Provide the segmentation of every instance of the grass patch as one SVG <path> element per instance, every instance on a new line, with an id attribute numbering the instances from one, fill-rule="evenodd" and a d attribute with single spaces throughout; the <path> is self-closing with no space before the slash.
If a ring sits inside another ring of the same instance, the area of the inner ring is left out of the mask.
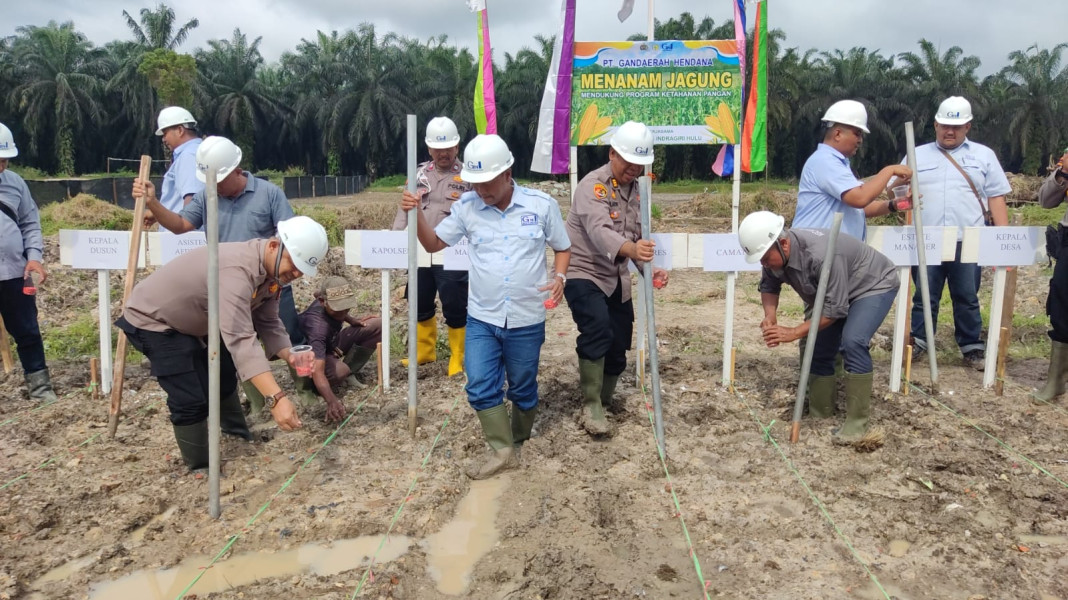
<path id="1" fill-rule="evenodd" d="M 61 326 L 49 328 L 41 332 L 47 361 L 77 361 L 99 356 L 100 347 L 100 335 L 96 319 L 91 314 L 83 314 L 74 320 Z M 128 344 L 126 364 L 139 364 L 144 355 Z M 118 336 L 124 335 L 121 331 L 112 328 L 111 345 L 113 354 L 117 346 Z"/>
<path id="2" fill-rule="evenodd" d="M 28 166 L 15 166 L 9 164 L 8 169 L 17 174 L 24 179 L 29 180 L 45 179 L 51 177 L 48 173 L 36 168 Z"/>
<path id="3" fill-rule="evenodd" d="M 56 235 L 60 229 L 107 230 L 131 231 L 133 219 L 133 212 L 87 194 L 80 194 L 65 201 L 48 204 L 40 210 L 42 233 L 46 235 Z"/>
<path id="4" fill-rule="evenodd" d="M 380 190 L 395 189 L 404 186 L 407 180 L 406 175 L 398 174 L 378 178 L 370 184 L 369 188 L 375 190 Z"/>
<path id="5" fill-rule="evenodd" d="M 339 246 L 344 244 L 345 228 L 342 223 L 337 210 L 330 207 L 319 205 L 301 205 L 296 207 L 294 212 L 298 215 L 308 216 L 320 224 L 326 229 L 330 246 Z"/>
<path id="6" fill-rule="evenodd" d="M 713 181 L 688 179 L 654 183 L 654 193 L 685 193 L 689 194 L 706 193 L 720 193 L 731 194 L 733 182 L 721 179 Z M 797 183 L 786 180 L 771 179 L 767 181 L 741 183 L 741 192 L 746 193 L 756 193 L 763 190 L 789 191 L 796 195 Z"/>
<path id="7" fill-rule="evenodd" d="M 663 209 L 661 205 L 653 203 L 650 208 L 651 217 L 658 220 L 663 217 Z"/>
<path id="8" fill-rule="evenodd" d="M 271 169 L 262 169 L 256 172 L 255 176 L 261 178 L 266 179 L 277 186 L 282 187 L 284 183 L 284 177 L 302 177 L 306 176 L 305 170 L 299 166 L 288 166 L 285 170 Z"/>

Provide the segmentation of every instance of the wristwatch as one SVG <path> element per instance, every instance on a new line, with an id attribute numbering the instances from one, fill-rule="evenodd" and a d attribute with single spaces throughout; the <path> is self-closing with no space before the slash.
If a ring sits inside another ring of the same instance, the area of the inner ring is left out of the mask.
<path id="1" fill-rule="evenodd" d="M 280 391 L 272 395 L 264 396 L 264 405 L 268 410 L 272 410 L 280 399 L 286 397 L 286 394 L 284 390 L 280 390 Z"/>
<path id="2" fill-rule="evenodd" d="M 563 273 L 557 272 L 556 274 L 555 272 L 555 277 L 560 278 L 562 282 L 562 283 L 566 284 L 567 278 L 565 274 Z"/>

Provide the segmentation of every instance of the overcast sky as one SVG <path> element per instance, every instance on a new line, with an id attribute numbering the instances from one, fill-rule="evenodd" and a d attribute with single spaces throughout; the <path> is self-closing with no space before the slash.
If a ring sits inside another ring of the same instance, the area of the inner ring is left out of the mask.
<path id="1" fill-rule="evenodd" d="M 1044 49 L 1068 40 L 1064 25 L 1068 20 L 1063 0 L 1045 5 L 1029 2 L 998 0 L 772 0 L 770 26 L 786 32 L 786 46 L 820 50 L 847 49 L 859 45 L 886 55 L 918 50 L 917 40 L 924 37 L 943 50 L 954 45 L 981 59 L 980 75 L 990 74 L 1006 64 L 1009 51 L 1022 50 L 1035 43 Z M 211 39 L 229 38 L 236 26 L 252 39 L 262 35 L 261 51 L 268 62 L 275 62 L 284 51 L 294 49 L 301 39 L 314 39 L 316 30 L 343 31 L 371 21 L 381 33 L 391 31 L 424 40 L 445 33 L 452 44 L 475 48 L 476 21 L 462 0 L 185 0 L 168 3 L 175 8 L 180 24 L 195 16 L 201 23 L 180 50 L 191 52 Z M 0 22 L 0 35 L 13 35 L 17 26 L 70 20 L 97 45 L 129 37 L 122 14 L 125 9 L 137 18 L 140 9 L 155 3 L 124 0 L 11 0 L 6 2 Z M 698 20 L 708 15 L 719 25 L 733 17 L 732 0 L 704 2 L 689 0 L 635 0 L 634 14 L 622 25 L 615 16 L 623 0 L 577 0 L 577 40 L 612 41 L 647 31 L 648 1 L 653 1 L 655 18 L 665 21 L 687 10 Z M 488 0 L 492 43 L 498 56 L 532 46 L 534 35 L 552 36 L 559 30 L 560 0 Z M 750 28 L 756 9 L 749 6 Z"/>

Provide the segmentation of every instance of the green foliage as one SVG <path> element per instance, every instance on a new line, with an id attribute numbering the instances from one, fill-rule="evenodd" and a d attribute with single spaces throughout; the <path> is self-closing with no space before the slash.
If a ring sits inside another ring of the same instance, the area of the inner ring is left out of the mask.
<path id="1" fill-rule="evenodd" d="M 36 180 L 48 178 L 50 176 L 43 171 L 34 167 L 21 165 L 17 166 L 9 164 L 8 169 L 16 173 L 26 180 Z"/>
<path id="2" fill-rule="evenodd" d="M 662 218 L 663 214 L 663 209 L 661 205 L 653 203 L 650 208 L 651 217 L 658 220 Z"/>
<path id="3" fill-rule="evenodd" d="M 193 106 L 193 86 L 197 74 L 196 63 L 192 56 L 181 54 L 167 48 L 157 48 L 144 53 L 137 72 L 146 77 L 155 90 L 160 102 L 167 106 Z"/>
<path id="4" fill-rule="evenodd" d="M 97 321 L 93 314 L 82 314 L 72 321 L 59 326 L 45 329 L 42 334 L 46 360 L 50 362 L 54 361 L 83 360 L 90 357 L 99 356 L 100 346 L 100 335 Z M 138 351 L 128 344 L 127 349 L 127 364 L 137 364 L 144 356 Z M 113 333 L 111 340 L 111 346 L 113 353 L 117 346 L 117 335 Z"/>
<path id="5" fill-rule="evenodd" d="M 341 221 L 337 211 L 331 207 L 319 205 L 303 205 L 296 207 L 296 214 L 310 217 L 320 224 L 326 229 L 329 241 L 331 246 L 339 246 L 344 244 L 344 232 L 345 228 Z"/>
<path id="6" fill-rule="evenodd" d="M 402 174 L 398 174 L 378 178 L 370 184 L 370 189 L 380 190 L 387 189 L 393 190 L 404 186 L 407 180 L 406 176 Z"/>

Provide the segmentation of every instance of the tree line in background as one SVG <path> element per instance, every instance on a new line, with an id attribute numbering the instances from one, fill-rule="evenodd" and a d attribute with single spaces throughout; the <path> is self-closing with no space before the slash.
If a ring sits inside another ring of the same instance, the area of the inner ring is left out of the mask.
<path id="1" fill-rule="evenodd" d="M 368 22 L 339 34 L 318 32 L 283 54 L 277 64 L 266 64 L 259 50 L 260 41 L 235 28 L 230 40 L 213 40 L 190 55 L 178 51 L 199 20 L 180 23 L 171 7 L 160 4 L 135 16 L 122 12 L 132 39 L 96 46 L 70 22 L 20 26 L 13 37 L 0 38 L 0 119 L 14 130 L 21 152 L 18 163 L 50 173 L 67 174 L 103 171 L 106 157 L 162 156 L 164 150 L 154 134 L 157 110 L 171 103 L 188 107 L 199 120 L 202 133 L 226 135 L 243 147 L 246 169 L 301 169 L 306 173 L 389 175 L 405 170 L 406 114 L 417 114 L 422 125 L 437 114 L 452 117 L 465 140 L 474 135 L 473 93 L 477 58 L 467 49 L 450 45 L 444 35 L 424 41 L 379 31 Z M 995 148 L 1008 171 L 1038 174 L 1068 143 L 1068 70 L 1061 58 L 1068 44 L 1010 52 L 1007 65 L 993 75 L 978 77 L 979 59 L 954 46 L 943 51 L 920 39 L 918 51 L 889 56 L 863 47 L 825 52 L 784 47 L 785 34 L 776 28 L 769 33 L 768 151 L 771 177 L 794 179 L 821 137 L 819 117 L 832 102 L 853 97 L 868 106 L 870 132 L 854 163 L 862 176 L 900 159 L 904 151 L 903 123 L 914 121 L 919 142 L 932 139 L 931 120 L 941 99 L 958 94 L 971 100 L 976 117 L 970 137 Z M 494 57 L 499 132 L 515 153 L 517 176 L 528 176 L 543 86 L 552 56 L 553 39 L 535 34 L 532 47 Z M 713 178 L 709 168 L 719 148 L 703 146 L 662 146 L 653 169 L 661 180 Z M 656 39 L 733 39 L 733 21 L 718 24 L 685 13 L 655 25 Z M 582 148 L 581 164 L 597 165 L 604 150 Z"/>

